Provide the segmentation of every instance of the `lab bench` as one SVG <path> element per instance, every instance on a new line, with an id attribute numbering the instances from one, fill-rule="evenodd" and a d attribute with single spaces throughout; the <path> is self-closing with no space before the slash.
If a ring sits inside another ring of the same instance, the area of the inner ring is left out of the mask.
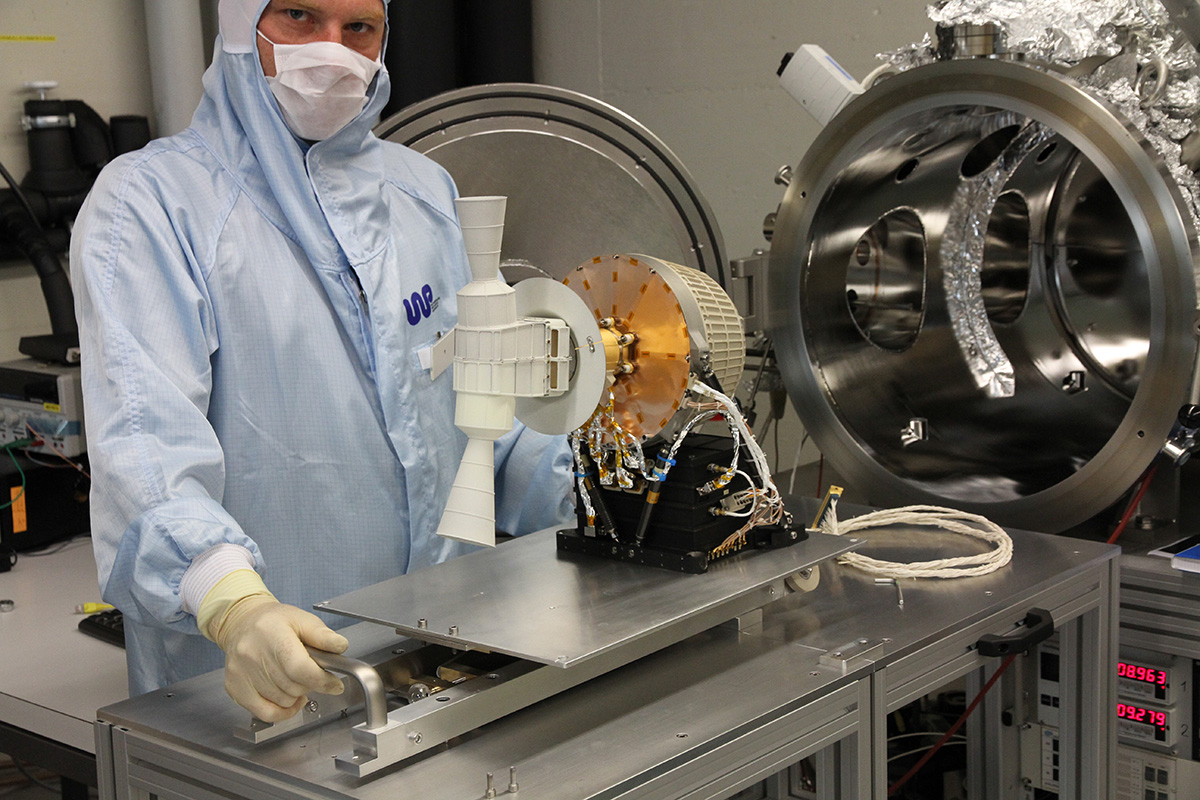
<path id="1" fill-rule="evenodd" d="M 484 796 L 486 773 L 493 773 L 497 796 L 507 797 L 511 765 L 521 798 L 725 798 L 778 774 L 804 757 L 816 756 L 819 798 L 884 798 L 887 786 L 886 718 L 891 711 L 959 677 L 977 690 L 1000 662 L 975 650 L 981 635 L 1017 632 L 1031 607 L 1049 610 L 1058 629 L 1062 684 L 1061 797 L 1082 799 L 1108 796 L 1114 777 L 1115 724 L 1107 710 L 1115 703 L 1118 549 L 1107 545 L 1015 531 L 1013 563 L 989 576 L 954 580 L 902 581 L 903 605 L 895 589 L 851 568 L 825 562 L 815 590 L 789 595 L 767 606 L 760 622 L 753 615 L 704 631 L 367 778 L 356 778 L 336 768 L 333 756 L 353 748 L 351 726 L 362 721 L 362 713 L 255 745 L 233 736 L 248 719 L 225 695 L 217 672 L 101 709 L 96 727 L 103 800 L 149 797 L 209 799 L 230 797 L 470 800 Z M 971 798 L 1018 797 L 1019 732 L 1012 715 L 1017 679 L 1007 673 L 969 720 L 968 757 Z M 913 529 L 891 534 L 882 549 L 916 558 L 938 551 L 945 539 Z M 348 629 L 352 655 L 385 647 L 397 637 L 390 628 L 362 622 Z M 542 532 L 528 546 L 553 547 L 553 532 Z"/>
<path id="2" fill-rule="evenodd" d="M 76 604 L 100 599 L 90 538 L 78 538 L 45 555 L 21 555 L 12 571 L 0 574 L 0 599 L 13 601 L 12 611 L 0 612 L 0 752 L 45 767 L 74 783 L 66 786 L 66 793 L 96 783 L 94 726 L 97 708 L 129 697 L 124 650 L 85 635 L 76 628 L 80 617 L 73 612 Z"/>

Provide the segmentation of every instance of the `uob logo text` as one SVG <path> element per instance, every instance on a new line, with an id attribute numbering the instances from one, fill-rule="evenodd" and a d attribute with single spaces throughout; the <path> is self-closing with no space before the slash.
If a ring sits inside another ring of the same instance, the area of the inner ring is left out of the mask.
<path id="1" fill-rule="evenodd" d="M 431 286 L 426 283 L 419 292 L 414 292 L 409 299 L 403 300 L 406 311 L 408 321 L 410 325 L 416 325 L 424 318 L 428 318 L 436 307 Z"/>

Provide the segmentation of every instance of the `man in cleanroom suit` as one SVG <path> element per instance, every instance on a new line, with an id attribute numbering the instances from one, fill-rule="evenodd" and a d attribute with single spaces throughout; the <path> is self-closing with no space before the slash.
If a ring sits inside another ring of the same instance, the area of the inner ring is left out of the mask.
<path id="1" fill-rule="evenodd" d="M 340 653 L 347 641 L 329 628 L 340 620 L 303 611 L 323 599 L 449 558 L 461 547 L 434 534 L 466 441 L 453 425 L 454 402 L 449 373 L 432 381 L 419 353 L 456 322 L 456 291 L 470 279 L 449 176 L 427 158 L 375 138 L 370 131 L 388 97 L 389 79 L 381 64 L 386 24 L 383 0 L 221 0 L 219 46 L 204 79 L 205 94 L 189 129 L 114 161 L 101 175 L 73 229 L 71 260 L 80 326 L 89 452 L 93 469 L 92 534 L 104 598 L 124 611 L 131 691 L 139 693 L 222 666 L 230 696 L 265 721 L 295 714 L 309 691 L 339 691 L 340 683 L 309 659 L 301 643 Z M 564 441 L 519 428 L 497 444 L 497 526 L 516 534 L 559 523 L 569 516 L 569 454 Z"/>

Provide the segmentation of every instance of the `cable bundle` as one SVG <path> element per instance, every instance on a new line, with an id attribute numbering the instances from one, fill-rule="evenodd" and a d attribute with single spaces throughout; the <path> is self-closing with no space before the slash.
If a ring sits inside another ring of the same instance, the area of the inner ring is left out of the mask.
<path id="1" fill-rule="evenodd" d="M 835 535 L 844 535 L 892 525 L 903 525 L 933 527 L 982 540 L 995 546 L 983 554 L 907 563 L 885 561 L 856 553 L 848 553 L 839 557 L 839 563 L 850 565 L 876 576 L 894 578 L 957 578 L 989 574 L 1008 564 L 1011 560 L 1013 550 L 1012 539 L 999 525 L 979 515 L 938 506 L 914 505 L 869 513 L 843 522 L 839 521 L 835 511 L 827 516 L 821 531 Z"/>

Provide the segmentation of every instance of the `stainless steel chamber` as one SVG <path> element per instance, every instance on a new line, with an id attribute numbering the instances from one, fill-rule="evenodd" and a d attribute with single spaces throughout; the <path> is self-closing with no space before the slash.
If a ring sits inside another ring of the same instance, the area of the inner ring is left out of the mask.
<path id="1" fill-rule="evenodd" d="M 1196 233 L 1190 209 L 1161 155 L 1116 107 L 1061 74 L 1013 61 L 965 58 L 917 67 L 877 83 L 833 118 L 801 162 L 782 202 L 772 246 L 770 277 L 772 332 L 788 392 L 821 450 L 861 496 L 876 504 L 928 502 L 967 508 L 1012 526 L 1045 531 L 1062 531 L 1104 510 L 1132 485 L 1162 447 L 1183 404 L 1193 401 L 1196 356 Z"/>
<path id="2" fill-rule="evenodd" d="M 555 87 L 530 84 L 494 84 L 451 91 L 408 107 L 376 126 L 378 137 L 403 144 L 437 161 L 453 176 L 462 194 L 505 194 L 508 198 L 502 269 L 510 281 L 539 274 L 561 279 L 593 256 L 613 252 L 643 253 L 702 270 L 725 286 L 726 266 L 722 236 L 710 209 L 684 165 L 655 134 L 627 114 L 590 96 Z"/>

